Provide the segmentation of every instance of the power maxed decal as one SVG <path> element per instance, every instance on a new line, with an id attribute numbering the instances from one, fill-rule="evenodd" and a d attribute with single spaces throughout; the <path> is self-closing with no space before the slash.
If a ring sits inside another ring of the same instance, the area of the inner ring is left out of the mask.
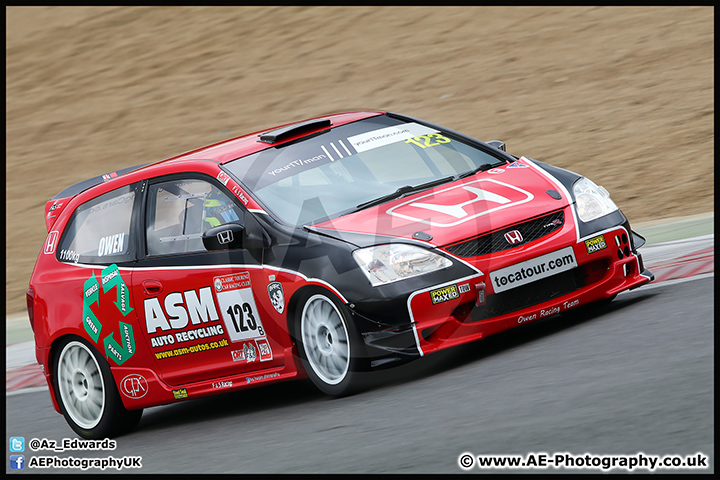
<path id="1" fill-rule="evenodd" d="M 445 302 L 456 299 L 460 296 L 457 285 L 452 284 L 448 286 L 433 290 L 429 292 L 433 305 Z"/>
<path id="2" fill-rule="evenodd" d="M 86 331 L 96 344 L 98 343 L 103 326 L 91 308 L 93 304 L 100 304 L 100 283 L 104 294 L 115 288 L 116 296 L 115 306 L 124 317 L 134 309 L 130 305 L 129 290 L 122 278 L 116 264 L 113 264 L 102 270 L 100 278 L 101 283 L 96 279 L 95 272 L 84 282 L 83 297 L 83 324 Z M 118 320 L 120 343 L 116 342 L 113 331 L 103 339 L 104 350 L 107 358 L 112 359 L 120 366 L 135 354 L 135 343 L 132 325 Z"/>
<path id="3" fill-rule="evenodd" d="M 607 244 L 604 235 L 600 235 L 590 239 L 584 241 L 585 245 L 588 254 L 591 254 L 607 248 Z"/>

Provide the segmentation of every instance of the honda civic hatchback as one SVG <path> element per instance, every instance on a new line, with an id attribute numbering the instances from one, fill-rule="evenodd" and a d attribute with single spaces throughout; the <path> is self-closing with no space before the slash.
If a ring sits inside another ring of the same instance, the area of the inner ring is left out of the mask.
<path id="1" fill-rule="evenodd" d="M 386 368 L 595 302 L 609 301 L 620 292 L 651 282 L 653 275 L 645 269 L 638 249 L 644 242 L 603 188 L 578 174 L 525 157 L 510 155 L 501 141 L 484 142 L 422 120 L 388 112 L 362 111 L 328 115 L 245 135 L 152 164 L 122 169 L 68 187 L 48 202 L 45 211 L 48 234 L 35 265 L 27 294 L 28 315 L 35 334 L 36 356 L 49 385 L 53 405 L 78 435 L 92 439 L 116 435 L 136 426 L 144 408 L 275 382 L 308 377 L 322 392 L 339 397 L 356 389 L 359 372 Z"/>

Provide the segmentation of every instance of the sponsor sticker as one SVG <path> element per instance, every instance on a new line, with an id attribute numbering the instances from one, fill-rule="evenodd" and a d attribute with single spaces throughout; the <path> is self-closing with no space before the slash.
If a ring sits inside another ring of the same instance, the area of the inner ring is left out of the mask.
<path id="1" fill-rule="evenodd" d="M 456 284 L 429 291 L 433 305 L 445 302 L 459 298 L 459 292 Z"/>
<path id="2" fill-rule="evenodd" d="M 235 362 L 240 361 L 244 361 L 247 363 L 255 362 L 256 360 L 265 361 L 272 359 L 272 353 L 267 339 L 262 338 L 260 339 L 256 339 L 255 342 L 245 342 L 241 344 L 241 348 L 238 350 L 231 351 L 232 360 Z"/>
<path id="3" fill-rule="evenodd" d="M 53 205 L 49 207 L 46 219 L 55 218 L 53 217 L 57 216 L 52 213 L 57 209 L 62 207 L 63 206 L 63 202 L 54 202 Z"/>
<path id="4" fill-rule="evenodd" d="M 188 398 L 188 394 L 186 389 L 185 388 L 181 388 L 179 389 L 174 389 L 173 388 L 172 393 L 175 399 L 181 399 Z"/>
<path id="5" fill-rule="evenodd" d="M 221 381 L 219 382 L 213 382 L 212 384 L 212 388 L 215 389 L 228 388 L 233 386 L 233 382 L 231 381 Z"/>
<path id="6" fill-rule="evenodd" d="M 284 310 L 284 304 L 285 302 L 283 289 L 281 283 L 274 281 L 268 285 L 268 293 L 272 304 L 276 311 L 280 314 L 282 314 Z"/>
<path id="7" fill-rule="evenodd" d="M 531 259 L 490 273 L 491 280 L 495 293 L 506 291 L 541 279 L 546 278 L 571 269 L 577 267 L 577 263 L 574 252 L 572 247 L 567 247 L 560 250 Z"/>
<path id="8" fill-rule="evenodd" d="M 437 132 L 438 131 L 416 123 L 408 123 L 404 124 L 380 129 L 349 137 L 348 140 L 358 153 L 394 143 L 407 140 L 415 137 Z"/>
<path id="9" fill-rule="evenodd" d="M 192 289 L 181 292 L 170 292 L 162 299 L 158 297 L 145 298 L 143 303 L 146 331 L 150 335 L 160 334 L 151 338 L 151 347 L 164 347 L 179 342 L 194 341 L 224 334 L 223 326 L 219 322 L 220 318 L 213 298 L 212 287 L 208 286 L 196 290 Z"/>
<path id="10" fill-rule="evenodd" d="M 267 379 L 272 378 L 278 377 L 281 375 L 277 372 L 272 372 L 274 373 L 269 373 L 267 374 L 250 377 L 246 377 L 246 383 L 253 383 L 253 382 Z"/>
<path id="11" fill-rule="evenodd" d="M 580 300 L 576 298 L 575 299 L 564 301 L 561 303 L 523 315 L 518 316 L 516 320 L 516 324 L 521 324 L 554 315 L 576 307 L 580 305 Z"/>
<path id="12" fill-rule="evenodd" d="M 607 248 L 607 244 L 603 234 L 585 241 L 585 246 L 588 254 L 591 254 Z"/>
<path id="13" fill-rule="evenodd" d="M 518 162 L 520 161 L 516 161 L 512 163 L 511 163 L 504 168 L 528 168 L 529 166 L 525 164 Z"/>
<path id="14" fill-rule="evenodd" d="M 148 390 L 148 383 L 144 376 L 137 374 L 130 374 L 123 378 L 120 383 L 121 391 L 126 397 L 133 399 L 138 399 L 144 397 Z"/>
<path id="15" fill-rule="evenodd" d="M 256 339 L 255 342 L 257 346 L 257 349 L 260 361 L 265 361 L 272 360 L 273 357 L 271 348 L 269 342 L 265 337 L 261 339 Z"/>
<path id="16" fill-rule="evenodd" d="M 257 350 L 255 346 L 250 342 L 246 342 L 248 343 L 243 343 L 242 348 L 243 353 L 245 360 L 249 363 L 254 362 L 257 358 Z"/>
<path id="17" fill-rule="evenodd" d="M 216 178 L 224 185 L 227 186 L 227 184 L 230 179 L 230 178 L 226 173 L 221 171 L 222 172 L 219 172 Z"/>
<path id="18" fill-rule="evenodd" d="M 245 360 L 245 356 L 244 352 L 242 349 L 238 350 L 231 351 L 232 360 L 235 362 L 236 361 L 240 361 Z"/>

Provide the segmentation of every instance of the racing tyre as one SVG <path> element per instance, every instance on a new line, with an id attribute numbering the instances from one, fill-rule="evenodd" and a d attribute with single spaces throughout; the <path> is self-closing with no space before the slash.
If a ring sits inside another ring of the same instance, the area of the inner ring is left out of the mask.
<path id="1" fill-rule="evenodd" d="M 100 439 L 115 436 L 130 430 L 136 426 L 142 415 L 142 409 L 130 411 L 124 408 L 108 364 L 96 349 L 80 338 L 68 338 L 60 347 L 54 361 L 53 375 L 57 399 L 64 417 L 72 429 L 80 436 L 90 439 Z"/>
<path id="2" fill-rule="evenodd" d="M 306 294 L 300 302 L 297 311 L 295 329 L 300 357 L 304 368 L 313 384 L 324 393 L 334 396 L 344 396 L 356 392 L 360 387 L 358 367 L 362 357 L 361 340 L 350 320 L 350 316 L 345 306 L 322 293 Z"/>

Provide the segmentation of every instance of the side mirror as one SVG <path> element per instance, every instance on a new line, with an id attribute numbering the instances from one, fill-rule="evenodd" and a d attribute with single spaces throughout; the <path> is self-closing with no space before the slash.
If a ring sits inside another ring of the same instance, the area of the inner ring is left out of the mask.
<path id="1" fill-rule="evenodd" d="M 484 142 L 491 146 L 500 150 L 505 151 L 506 151 L 506 146 L 504 142 L 497 140 L 490 140 L 492 141 Z"/>
<path id="2" fill-rule="evenodd" d="M 243 238 L 245 234 L 245 229 L 244 225 L 237 223 L 228 223 L 206 230 L 202 235 L 202 242 L 207 251 L 225 250 L 243 248 Z"/>

